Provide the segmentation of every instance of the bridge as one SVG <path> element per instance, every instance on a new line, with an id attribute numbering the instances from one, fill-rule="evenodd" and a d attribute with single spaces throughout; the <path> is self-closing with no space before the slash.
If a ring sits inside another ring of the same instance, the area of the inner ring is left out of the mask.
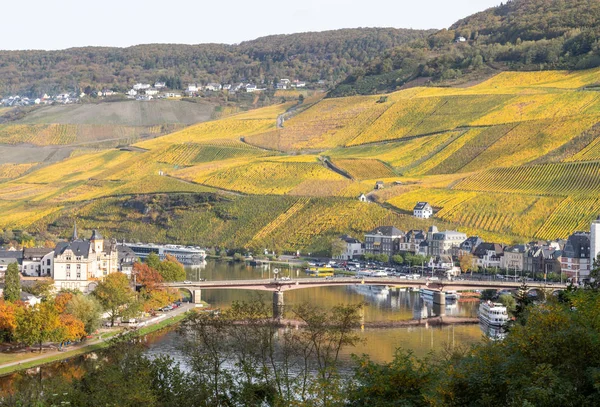
<path id="1" fill-rule="evenodd" d="M 521 287 L 522 282 L 479 281 L 471 280 L 453 280 L 403 279 L 396 277 L 331 278 L 316 278 L 312 277 L 288 280 L 278 279 L 233 280 L 207 281 L 186 283 L 165 283 L 164 286 L 188 290 L 192 296 L 192 302 L 201 303 L 201 289 L 233 289 L 266 291 L 273 292 L 273 315 L 277 318 L 282 316 L 284 304 L 283 292 L 287 291 L 308 288 L 335 286 L 344 286 L 360 284 L 378 286 L 386 286 L 396 288 L 407 288 L 428 289 L 434 291 L 434 302 L 439 305 L 445 305 L 445 291 L 485 290 L 489 289 L 500 290 L 513 290 Z M 527 282 L 528 291 L 549 291 L 553 293 L 567 289 L 567 284 L 556 284 L 540 282 Z"/>

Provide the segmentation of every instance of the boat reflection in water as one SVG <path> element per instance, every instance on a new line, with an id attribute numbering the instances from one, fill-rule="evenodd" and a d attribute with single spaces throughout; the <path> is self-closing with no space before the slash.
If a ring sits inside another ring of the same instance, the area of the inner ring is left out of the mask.
<path id="1" fill-rule="evenodd" d="M 388 299 L 390 292 L 389 288 L 386 286 L 376 286 L 360 284 L 356 284 L 348 287 L 355 292 L 366 297 L 371 302 L 379 303 L 380 302 L 384 302 Z"/>
<path id="2" fill-rule="evenodd" d="M 458 300 L 459 296 L 454 292 L 445 296 L 445 304 L 441 305 L 434 302 L 433 291 L 421 289 L 419 297 L 417 302 L 416 300 L 413 309 L 413 319 L 422 319 L 433 318 L 441 316 L 457 316 L 461 314 L 458 304 Z"/>

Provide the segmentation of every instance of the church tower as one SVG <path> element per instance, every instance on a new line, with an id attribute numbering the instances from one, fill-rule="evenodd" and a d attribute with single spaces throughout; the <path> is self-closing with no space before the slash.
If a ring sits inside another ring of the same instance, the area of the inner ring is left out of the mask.
<path id="1" fill-rule="evenodd" d="M 104 248 L 104 240 L 102 236 L 97 230 L 93 230 L 92 237 L 91 235 L 90 241 L 92 244 L 93 249 L 95 253 L 99 254 L 103 252 Z"/>

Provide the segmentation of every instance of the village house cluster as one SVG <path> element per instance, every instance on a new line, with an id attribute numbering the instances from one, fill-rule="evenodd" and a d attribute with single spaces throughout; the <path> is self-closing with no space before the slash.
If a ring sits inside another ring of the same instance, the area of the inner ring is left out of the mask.
<path id="1" fill-rule="evenodd" d="M 562 275 L 566 279 L 578 282 L 588 279 L 594 262 L 600 252 L 600 218 L 592 222 L 590 232 L 582 231 L 575 232 L 566 239 L 559 239 L 552 241 L 535 241 L 514 245 L 508 245 L 483 241 L 479 236 L 468 236 L 464 233 L 452 230 L 440 231 L 433 225 L 427 230 L 412 230 L 404 232 L 392 226 L 380 226 L 365 234 L 363 241 L 346 235 L 340 237 L 344 243 L 344 251 L 336 258 L 343 260 L 356 259 L 365 255 L 385 255 L 389 258 L 395 255 L 409 254 L 426 256 L 431 258 L 430 262 L 424 266 L 447 270 L 452 269 L 465 256 L 470 256 L 473 270 L 482 269 L 520 276 L 524 274 Z M 414 216 L 421 218 L 430 218 L 432 210 L 428 203 L 420 202 L 415 206 Z"/>
<path id="2" fill-rule="evenodd" d="M 140 82 L 135 84 L 125 93 L 106 88 L 96 91 L 92 91 L 93 95 L 102 98 L 120 95 L 140 101 L 146 101 L 154 99 L 192 97 L 197 97 L 206 92 L 225 92 L 231 95 L 241 92 L 246 92 L 250 93 L 264 91 L 270 89 L 281 90 L 305 88 L 308 83 L 296 79 L 292 80 L 284 78 L 272 86 L 266 86 L 260 87 L 254 83 L 242 82 L 232 84 L 210 83 L 204 85 L 196 83 L 190 83 L 182 90 L 169 89 L 166 82 L 157 81 L 153 84 Z M 84 96 L 92 96 L 82 92 L 78 93 L 72 92 L 53 95 L 45 94 L 37 98 L 30 98 L 25 96 L 13 95 L 0 99 L 0 104 L 6 107 L 57 104 L 69 104 L 78 103 Z M 322 80 L 317 83 L 317 86 L 325 86 L 327 82 Z"/>
<path id="3" fill-rule="evenodd" d="M 230 96 L 240 92 L 246 92 L 250 93 L 262 91 L 266 91 L 268 87 L 260 87 L 253 83 L 247 83 L 241 82 L 232 84 L 210 83 L 204 85 L 197 83 L 191 83 L 182 91 L 184 92 L 169 90 L 164 82 L 157 82 L 153 85 L 146 83 L 137 83 L 125 94 L 130 98 L 134 98 L 138 100 L 150 100 L 156 98 L 180 98 L 184 96 L 189 97 L 195 97 L 199 96 L 204 92 L 227 92 Z M 307 83 L 299 80 L 282 79 L 272 87 L 277 90 L 283 90 L 295 88 L 305 88 Z M 105 90 L 99 93 L 99 96 L 105 96 L 114 95 L 115 92 Z"/>
<path id="4" fill-rule="evenodd" d="M 17 263 L 23 275 L 33 277 L 52 277 L 57 290 L 63 289 L 78 290 L 87 294 L 94 290 L 98 281 L 108 274 L 119 271 L 130 275 L 134 263 L 138 257 L 128 246 L 119 244 L 114 240 L 107 240 L 95 229 L 89 239 L 79 239 L 76 226 L 72 237 L 69 242 L 60 242 L 53 248 L 25 248 L 21 250 L 12 249 L 0 251 L 0 275 L 4 275 L 9 264 Z"/>
<path id="5" fill-rule="evenodd" d="M 80 94 L 72 93 L 62 93 L 55 95 L 49 95 L 45 94 L 38 98 L 32 98 L 16 95 L 10 96 L 0 99 L 0 104 L 6 107 L 10 107 L 27 106 L 38 105 L 61 104 L 69 104 L 78 103 L 81 97 L 85 96 L 84 92 Z"/>

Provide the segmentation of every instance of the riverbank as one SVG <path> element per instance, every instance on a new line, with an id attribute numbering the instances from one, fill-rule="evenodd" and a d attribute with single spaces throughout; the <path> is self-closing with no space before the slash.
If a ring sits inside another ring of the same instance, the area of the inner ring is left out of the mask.
<path id="1" fill-rule="evenodd" d="M 71 358 L 77 356 L 96 351 L 109 347 L 111 344 L 110 340 L 116 336 L 126 331 L 125 329 L 121 329 L 106 333 L 96 338 L 72 346 L 71 349 L 64 351 L 55 350 L 40 354 L 32 353 L 31 357 L 21 358 L 22 354 L 15 355 L 15 360 L 0 364 L 0 376 L 7 375 L 16 372 Z M 129 331 L 141 336 L 149 334 L 177 324 L 185 318 L 187 311 L 195 308 L 191 305 L 175 310 L 165 318 L 145 326 Z"/>

